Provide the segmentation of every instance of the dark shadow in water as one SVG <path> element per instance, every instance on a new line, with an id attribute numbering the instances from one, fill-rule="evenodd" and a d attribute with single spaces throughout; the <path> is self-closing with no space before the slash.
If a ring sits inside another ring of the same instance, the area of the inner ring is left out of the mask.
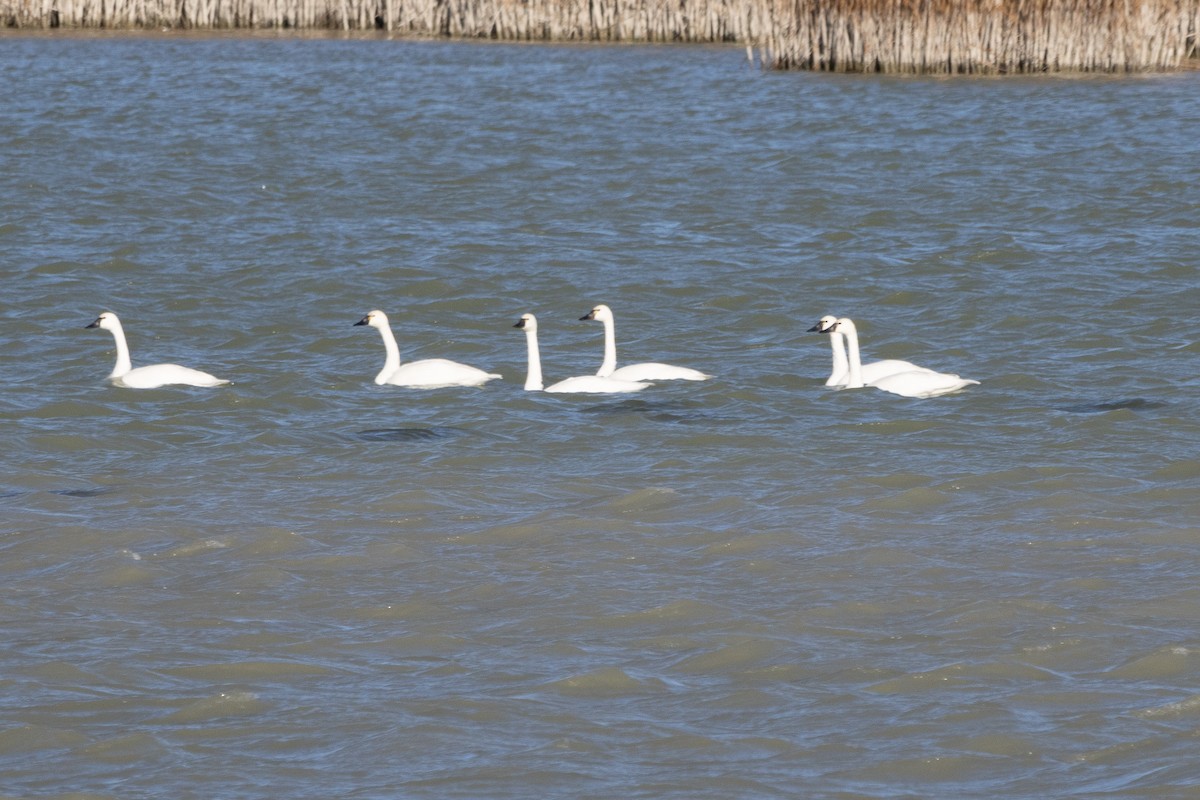
<path id="1" fill-rule="evenodd" d="M 114 490 L 110 488 L 96 488 L 94 489 L 71 489 L 53 490 L 52 493 L 61 496 L 81 498 L 87 498 L 105 495 L 113 492 Z"/>
<path id="2" fill-rule="evenodd" d="M 462 433 L 460 429 L 445 427 L 424 428 L 416 427 L 408 428 L 394 428 L 372 429 L 360 431 L 355 434 L 356 438 L 366 441 L 379 442 L 403 442 L 426 441 L 446 438 Z"/>
<path id="3" fill-rule="evenodd" d="M 1166 407 L 1166 402 L 1134 398 L 1135 399 L 1089 404 L 1085 404 L 1057 407 L 1056 410 L 1072 413 L 1101 413 L 1118 410 L 1151 410 Z"/>

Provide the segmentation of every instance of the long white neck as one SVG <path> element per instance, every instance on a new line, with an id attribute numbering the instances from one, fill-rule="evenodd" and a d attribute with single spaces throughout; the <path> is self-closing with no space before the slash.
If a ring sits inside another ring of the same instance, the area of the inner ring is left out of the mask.
<path id="1" fill-rule="evenodd" d="M 596 375 L 600 377 L 610 377 L 615 370 L 617 361 L 616 356 L 615 331 L 615 323 L 610 317 L 602 320 L 605 331 L 605 345 L 603 362 Z"/>
<path id="2" fill-rule="evenodd" d="M 526 329 L 528 359 L 527 376 L 524 387 L 525 391 L 540 391 L 544 388 L 540 360 L 540 355 L 536 329 Z"/>
<path id="3" fill-rule="evenodd" d="M 846 350 L 845 338 L 843 334 L 837 331 L 829 332 L 832 354 L 832 363 L 831 374 L 824 385 L 829 386 L 840 385 L 846 380 L 848 371 L 848 360 Z"/>
<path id="4" fill-rule="evenodd" d="M 400 367 L 400 356 L 397 342 L 389 324 L 378 327 L 385 347 L 386 355 L 384 367 L 376 377 L 374 383 L 381 385 L 386 383 L 388 378 Z"/>
<path id="5" fill-rule="evenodd" d="M 848 381 L 845 388 L 860 388 L 864 387 L 862 376 L 862 369 L 858 337 L 855 327 L 846 327 L 843 332 L 848 351 L 849 368 Z"/>
<path id="6" fill-rule="evenodd" d="M 131 359 L 125 335 L 119 321 L 115 321 L 110 330 L 115 340 L 116 352 L 116 360 L 114 368 L 109 377 L 113 379 L 121 377 L 131 371 Z"/>

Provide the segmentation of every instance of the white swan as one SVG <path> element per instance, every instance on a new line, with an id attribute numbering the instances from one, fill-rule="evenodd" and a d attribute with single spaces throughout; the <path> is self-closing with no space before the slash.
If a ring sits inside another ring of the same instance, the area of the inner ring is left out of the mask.
<path id="1" fill-rule="evenodd" d="M 114 313 L 106 311 L 85 328 L 99 328 L 110 331 L 114 338 L 117 352 L 115 366 L 108 379 L 115 385 L 130 388 L 142 389 L 155 388 L 168 385 L 185 385 L 201 387 L 210 387 L 229 384 L 230 380 L 220 379 L 208 373 L 174 364 L 158 364 L 132 368 L 129 350 L 123 328 L 118 318 Z"/>
<path id="2" fill-rule="evenodd" d="M 624 393 L 640 391 L 653 384 L 596 376 L 580 376 L 566 379 L 544 388 L 545 393 Z M 524 387 L 526 391 L 543 391 L 543 383 L 537 335 L 537 320 L 533 314 L 525 313 L 513 327 L 523 329 L 526 335 L 528 356 L 528 368 L 527 377 Z"/>
<path id="3" fill-rule="evenodd" d="M 371 310 L 356 325 L 368 325 L 379 330 L 386 350 L 385 365 L 373 381 L 379 385 L 388 384 L 416 388 L 438 388 L 458 386 L 480 386 L 493 379 L 501 379 L 502 375 L 489 373 L 471 366 L 445 359 L 427 359 L 401 364 L 398 346 L 386 315 L 381 310 Z"/>
<path id="4" fill-rule="evenodd" d="M 829 333 L 832 353 L 832 372 L 824 385 L 828 386 L 845 386 L 849 379 L 849 363 L 846 351 L 845 335 L 840 330 L 831 330 L 838 321 L 834 316 L 825 315 L 807 332 Z M 902 372 L 917 371 L 935 372 L 907 361 L 892 359 L 887 359 L 860 365 L 863 384 L 874 385 L 877 381 L 890 375 Z"/>
<path id="5" fill-rule="evenodd" d="M 979 385 L 979 381 L 962 378 L 955 374 L 939 373 L 924 368 L 896 373 L 876 379 L 872 385 L 881 390 L 906 397 L 927 398 L 946 394 L 960 390 L 970 385 Z M 860 388 L 864 386 L 857 331 L 853 322 L 847 318 L 840 318 L 826 331 L 831 333 L 840 332 L 845 336 L 848 349 L 849 366 L 848 379 L 845 388 Z"/>
<path id="6" fill-rule="evenodd" d="M 808 332 L 814 332 L 827 333 L 830 338 L 832 354 L 832 364 L 831 373 L 824 385 L 829 386 L 840 386 L 845 384 L 848 379 L 848 363 L 843 334 L 831 331 L 837 322 L 837 318 L 827 315 L 820 318 L 816 324 L 808 329 Z"/>
<path id="7" fill-rule="evenodd" d="M 663 380 L 690 380 L 695 381 L 706 380 L 711 376 L 694 369 L 654 362 L 645 362 L 630 365 L 616 369 L 615 321 L 611 310 L 607 305 L 601 304 L 596 306 L 580 320 L 595 320 L 603 322 L 605 333 L 604 359 L 596 376 L 632 381 Z"/>

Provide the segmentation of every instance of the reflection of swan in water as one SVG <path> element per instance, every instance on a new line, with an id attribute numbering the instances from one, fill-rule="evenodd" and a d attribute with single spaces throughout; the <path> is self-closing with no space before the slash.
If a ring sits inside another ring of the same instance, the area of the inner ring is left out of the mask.
<path id="1" fill-rule="evenodd" d="M 624 393 L 641 391 L 652 384 L 597 376 L 580 376 L 566 379 L 544 388 L 545 393 Z M 525 313 L 513 327 L 523 329 L 526 335 L 528 356 L 528 371 L 524 388 L 529 391 L 539 391 L 543 390 L 543 384 L 537 335 L 537 320 L 533 314 Z"/>
<path id="2" fill-rule="evenodd" d="M 123 328 L 118 317 L 113 312 L 104 312 L 86 328 L 101 328 L 111 332 L 115 341 L 117 351 L 115 367 L 109 377 L 114 385 L 137 389 L 154 388 L 169 385 L 185 385 L 203 387 L 210 387 L 228 384 L 228 380 L 220 379 L 208 373 L 174 364 L 157 364 L 132 369 L 129 350 Z"/>
<path id="3" fill-rule="evenodd" d="M 845 335 L 839 330 L 831 330 L 838 321 L 836 317 L 825 315 L 808 332 L 829 333 L 832 353 L 832 371 L 824 385 L 828 386 L 845 386 L 849 379 L 849 364 L 847 356 Z M 932 371 L 907 361 L 892 359 L 887 359 L 860 365 L 863 385 L 874 385 L 877 380 L 899 372 L 916 371 Z"/>
<path id="4" fill-rule="evenodd" d="M 978 385 L 979 381 L 962 378 L 956 374 L 940 373 L 920 368 L 915 370 L 899 372 L 876 379 L 872 385 L 881 390 L 907 397 L 922 398 L 933 397 L 957 391 L 971 385 Z M 831 333 L 840 332 L 845 336 L 848 350 L 849 370 L 846 388 L 860 388 L 864 385 L 857 332 L 853 322 L 847 318 L 839 318 L 826 332 Z"/>
<path id="5" fill-rule="evenodd" d="M 630 365 L 616 369 L 615 321 L 611 310 L 607 305 L 601 304 L 596 306 L 580 320 L 599 320 L 604 324 L 605 336 L 604 361 L 596 374 L 601 377 L 608 377 L 632 381 L 661 380 L 704 380 L 712 377 L 695 369 L 654 362 L 645 362 Z"/>
<path id="6" fill-rule="evenodd" d="M 476 368 L 446 359 L 427 359 L 401 364 L 398 346 L 386 315 L 381 310 L 372 310 L 354 325 L 368 325 L 380 331 L 386 350 L 386 357 L 384 367 L 373 381 L 379 385 L 388 384 L 416 388 L 437 388 L 457 386 L 480 386 L 493 379 L 502 378 L 500 374 L 492 374 Z"/>

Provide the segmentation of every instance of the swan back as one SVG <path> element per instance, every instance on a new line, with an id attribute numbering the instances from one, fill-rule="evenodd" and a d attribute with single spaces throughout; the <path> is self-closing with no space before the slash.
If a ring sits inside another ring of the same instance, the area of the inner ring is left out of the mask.
<path id="1" fill-rule="evenodd" d="M 166 363 L 135 368 L 112 379 L 114 385 L 137 389 L 155 388 L 171 385 L 185 385 L 199 387 L 213 387 L 229 384 L 230 380 L 217 378 L 206 372 L 174 364 Z"/>
<path id="2" fill-rule="evenodd" d="M 384 383 L 390 385 L 429 389 L 455 387 L 475 387 L 484 385 L 490 380 L 503 378 L 500 374 L 492 373 L 464 364 L 441 358 L 434 358 L 405 363 L 389 374 Z"/>
<path id="3" fill-rule="evenodd" d="M 619 380 L 632 381 L 679 380 L 699 381 L 709 379 L 711 376 L 694 369 L 656 362 L 643 362 L 615 369 L 608 377 Z"/>
<path id="4" fill-rule="evenodd" d="M 962 378 L 956 374 L 940 373 L 928 370 L 895 373 L 877 380 L 873 385 L 881 390 L 902 396 L 916 398 L 930 398 L 959 391 L 971 385 L 979 385 L 980 381 Z"/>
<path id="5" fill-rule="evenodd" d="M 652 383 L 623 380 L 610 377 L 590 376 L 579 376 L 562 380 L 544 389 L 546 393 L 575 393 L 606 394 L 627 393 L 641 391 L 653 385 Z"/>
<path id="6" fill-rule="evenodd" d="M 892 375 L 907 372 L 924 372 L 936 374 L 934 370 L 917 365 L 907 361 L 894 359 L 886 359 L 861 365 L 861 372 L 864 385 L 875 386 L 881 380 Z"/>

